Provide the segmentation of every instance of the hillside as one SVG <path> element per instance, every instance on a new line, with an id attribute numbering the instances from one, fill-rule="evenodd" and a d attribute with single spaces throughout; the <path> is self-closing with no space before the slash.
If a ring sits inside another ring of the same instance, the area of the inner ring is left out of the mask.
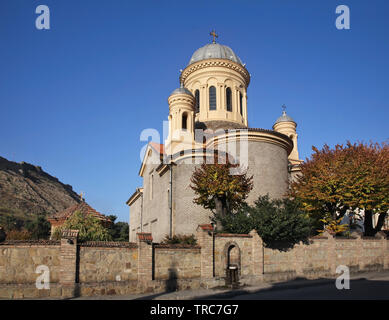
<path id="1" fill-rule="evenodd" d="M 58 179 L 43 171 L 41 167 L 32 165 L 24 162 L 18 163 L 10 161 L 0 156 L 0 225 L 5 224 L 7 217 L 12 217 L 20 222 L 30 220 L 35 216 L 39 214 L 49 214 L 64 210 L 66 208 L 79 202 L 79 196 L 73 191 L 72 186 L 61 183 Z"/>

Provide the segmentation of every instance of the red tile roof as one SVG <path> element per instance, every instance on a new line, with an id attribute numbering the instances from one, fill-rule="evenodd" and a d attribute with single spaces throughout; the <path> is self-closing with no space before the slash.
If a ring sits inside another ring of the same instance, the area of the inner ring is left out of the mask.
<path id="1" fill-rule="evenodd" d="M 141 241 L 151 241 L 153 240 L 152 235 L 151 233 L 137 233 L 138 239 Z"/>
<path id="2" fill-rule="evenodd" d="M 150 146 L 156 151 L 160 153 L 162 156 L 165 153 L 164 146 L 165 145 L 153 142 L 149 142 Z"/>
<path id="3" fill-rule="evenodd" d="M 105 222 L 112 222 L 109 218 L 102 214 L 97 211 L 91 207 L 85 202 L 81 202 L 68 208 L 63 211 L 54 214 L 48 217 L 48 220 L 65 220 L 69 218 L 74 212 L 79 211 L 85 214 L 90 215 L 90 214 Z"/>
<path id="4" fill-rule="evenodd" d="M 210 224 L 201 224 L 203 225 L 199 225 L 199 226 L 201 229 L 207 231 L 205 230 L 213 231 L 213 226 Z"/>

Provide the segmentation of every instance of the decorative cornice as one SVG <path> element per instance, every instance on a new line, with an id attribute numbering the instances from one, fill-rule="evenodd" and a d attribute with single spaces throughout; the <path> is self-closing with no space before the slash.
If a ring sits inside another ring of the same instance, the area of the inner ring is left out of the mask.
<path id="1" fill-rule="evenodd" d="M 130 206 L 141 196 L 143 192 L 143 188 L 136 188 L 136 190 L 126 202 L 127 205 Z"/>
<path id="2" fill-rule="evenodd" d="M 244 79 L 246 83 L 246 88 L 250 82 L 250 75 L 246 68 L 232 61 L 224 59 L 208 59 L 206 60 L 202 60 L 186 67 L 183 71 L 180 76 L 180 82 L 184 83 L 187 77 L 192 73 L 198 70 L 203 69 L 209 67 L 225 67 L 233 70 L 241 74 Z"/>
<path id="3" fill-rule="evenodd" d="M 230 130 L 225 133 L 221 133 L 216 135 L 207 142 L 207 148 L 211 146 L 216 149 L 220 142 L 227 141 L 231 142 L 239 139 L 242 137 L 246 138 L 249 141 L 261 141 L 278 145 L 282 147 L 287 151 L 288 155 L 290 154 L 293 148 L 293 141 L 287 136 L 283 134 L 271 130 L 255 128 L 248 128 L 244 129 L 240 129 Z"/>
<path id="4" fill-rule="evenodd" d="M 177 94 L 170 96 L 168 99 L 168 103 L 171 104 L 173 102 L 183 101 L 192 104 L 194 102 L 195 98 L 185 94 Z"/>

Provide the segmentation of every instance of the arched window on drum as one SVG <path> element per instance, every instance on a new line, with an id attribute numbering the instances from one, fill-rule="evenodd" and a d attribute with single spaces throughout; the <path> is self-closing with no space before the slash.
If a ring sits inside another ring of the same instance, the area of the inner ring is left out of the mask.
<path id="1" fill-rule="evenodd" d="M 195 91 L 195 111 L 197 114 L 200 110 L 200 105 L 199 107 L 200 99 L 200 93 L 198 89 L 196 90 Z"/>
<path id="2" fill-rule="evenodd" d="M 228 87 L 227 86 L 226 93 L 226 107 L 227 111 L 232 111 L 232 92 L 230 88 Z"/>
<path id="3" fill-rule="evenodd" d="M 239 92 L 239 100 L 240 110 L 240 114 L 243 115 L 243 96 L 241 92 Z"/>
<path id="4" fill-rule="evenodd" d="M 182 128 L 183 130 L 187 130 L 187 122 L 188 118 L 187 113 L 183 113 L 182 116 Z"/>
<path id="5" fill-rule="evenodd" d="M 209 89 L 209 110 L 216 110 L 216 88 L 213 86 L 212 85 Z"/>

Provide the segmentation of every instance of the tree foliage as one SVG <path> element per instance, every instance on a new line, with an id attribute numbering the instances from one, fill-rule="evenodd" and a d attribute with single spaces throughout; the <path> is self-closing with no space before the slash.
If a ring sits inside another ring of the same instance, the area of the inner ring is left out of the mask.
<path id="1" fill-rule="evenodd" d="M 29 237 L 32 239 L 48 239 L 50 234 L 50 230 L 51 228 L 50 223 L 49 223 L 44 215 L 38 215 L 31 221 L 27 221 L 26 224 L 26 228 L 28 232 L 29 232 L 31 236 Z"/>
<path id="2" fill-rule="evenodd" d="M 68 220 L 65 221 L 63 225 L 55 229 L 53 236 L 54 239 L 60 239 L 63 230 L 71 229 L 72 230 L 79 230 L 79 241 L 108 241 L 113 240 L 107 228 L 102 225 L 99 219 L 92 215 L 85 214 L 79 211 L 75 211 Z"/>
<path id="3" fill-rule="evenodd" d="M 220 158 L 215 157 L 215 160 L 213 164 L 209 164 L 203 163 L 200 167 L 196 168 L 191 178 L 191 183 L 190 187 L 194 190 L 196 196 L 193 202 L 204 207 L 221 216 L 224 216 L 228 213 L 235 212 L 242 206 L 253 186 L 253 176 L 249 177 L 246 172 L 239 174 L 231 174 L 232 170 L 236 170 L 240 166 L 237 164 L 232 164 L 228 158 L 220 160 Z"/>
<path id="4" fill-rule="evenodd" d="M 49 237 L 50 231 L 50 224 L 47 220 L 45 214 L 32 215 L 28 218 L 22 219 L 19 216 L 7 215 L 2 216 L 0 211 L 0 224 L 4 227 L 4 231 L 6 232 L 8 240 L 15 240 L 46 239 Z M 13 214 L 12 210 L 9 214 Z"/>
<path id="5" fill-rule="evenodd" d="M 306 241 L 311 232 L 311 225 L 310 220 L 305 213 L 299 208 L 299 204 L 294 200 L 288 199 L 270 199 L 268 195 L 259 197 L 254 206 L 244 206 L 238 213 L 226 216 L 220 219 L 223 225 L 223 230 L 232 233 L 247 233 L 255 229 L 268 247 L 274 247 L 280 249 L 286 249 L 301 241 Z"/>
<path id="6" fill-rule="evenodd" d="M 304 209 L 317 219 L 322 219 L 330 214 L 334 220 L 343 216 L 348 209 L 365 209 L 365 235 L 373 235 L 380 230 L 384 222 L 386 213 L 389 208 L 389 145 L 373 143 L 368 144 L 347 142 L 346 146 L 337 144 L 333 150 L 327 144 L 320 150 L 314 147 L 312 157 L 301 164 L 301 174 L 291 186 L 291 195 L 300 201 Z M 372 222 L 372 216 L 373 212 L 379 213 L 378 225 L 373 229 Z"/>
<path id="7" fill-rule="evenodd" d="M 115 222 L 117 218 L 117 216 L 113 215 L 109 215 L 108 217 L 111 221 L 112 223 L 108 226 L 108 231 L 113 241 L 129 241 L 129 227 L 128 223 L 124 222 Z"/>
<path id="8" fill-rule="evenodd" d="M 337 219 L 335 219 L 331 216 L 327 216 L 327 217 L 319 220 L 324 223 L 324 228 L 321 230 L 316 230 L 321 234 L 326 231 L 330 234 L 333 235 L 341 235 L 345 232 L 349 230 L 349 225 L 347 224 L 341 224 L 342 217 Z"/>

